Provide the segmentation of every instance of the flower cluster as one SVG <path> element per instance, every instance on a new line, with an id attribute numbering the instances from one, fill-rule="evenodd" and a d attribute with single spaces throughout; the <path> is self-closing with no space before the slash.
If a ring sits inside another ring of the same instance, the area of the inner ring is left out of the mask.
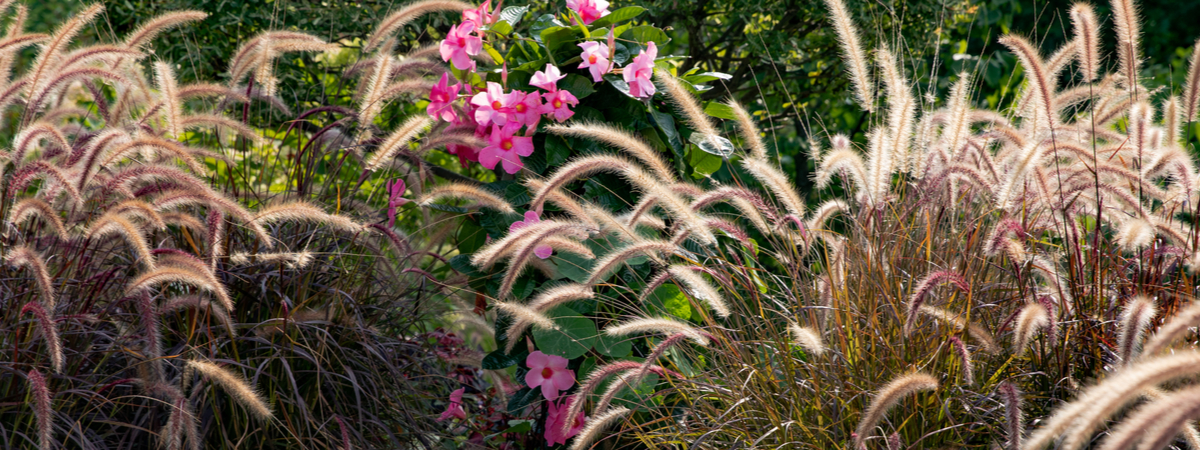
<path id="1" fill-rule="evenodd" d="M 431 89 L 426 113 L 435 119 L 451 123 L 457 127 L 474 128 L 475 136 L 488 144 L 480 149 L 460 144 L 447 144 L 447 152 L 457 155 L 464 168 L 471 162 L 477 162 L 489 169 L 503 168 L 506 173 L 515 174 L 525 166 L 522 158 L 532 155 L 534 148 L 532 137 L 543 117 L 562 123 L 574 115 L 573 108 L 579 104 L 579 99 L 568 90 L 558 88 L 558 82 L 566 76 L 553 64 L 547 64 L 544 70 L 535 72 L 529 83 L 534 89 L 530 92 L 507 88 L 507 65 L 501 71 L 502 83 L 491 81 L 475 86 L 468 82 L 451 83 L 453 76 L 447 72 Z M 462 22 L 452 27 L 440 45 L 441 59 L 450 63 L 459 79 L 468 79 L 477 68 L 476 57 L 483 51 L 487 28 L 497 22 L 498 12 L 489 12 L 490 0 L 476 9 L 463 11 Z M 652 43 L 624 69 L 624 79 L 634 97 L 647 97 L 654 94 L 655 88 L 651 80 L 658 48 Z M 606 43 L 588 40 L 577 45 L 582 48 L 580 69 L 587 69 L 595 83 L 603 81 L 603 75 L 614 71 L 614 36 L 610 34 Z M 609 14 L 607 0 L 568 0 L 567 5 L 573 12 L 569 16 L 573 24 L 577 17 L 586 25 Z"/>

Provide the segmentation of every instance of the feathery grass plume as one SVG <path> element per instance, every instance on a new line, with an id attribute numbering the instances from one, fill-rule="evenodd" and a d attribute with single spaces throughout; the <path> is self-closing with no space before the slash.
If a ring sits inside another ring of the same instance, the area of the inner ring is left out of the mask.
<path id="1" fill-rule="evenodd" d="M 179 96 L 178 85 L 173 71 L 168 63 L 161 61 L 154 63 L 154 71 L 164 107 L 163 111 L 166 127 L 166 136 L 173 139 L 179 137 L 182 133 L 182 100 Z"/>
<path id="2" fill-rule="evenodd" d="M 45 161 L 40 160 L 27 163 L 21 168 L 14 172 L 9 182 L 9 194 L 22 192 L 34 179 L 42 179 L 53 186 L 61 188 L 77 205 L 84 203 L 80 193 L 61 169 Z"/>
<path id="3" fill-rule="evenodd" d="M 200 11 L 187 10 L 172 12 L 160 15 L 143 24 L 125 37 L 124 45 L 129 48 L 139 48 L 147 44 L 164 31 L 171 28 L 184 24 L 192 22 L 200 21 L 208 17 L 207 13 Z"/>
<path id="4" fill-rule="evenodd" d="M 643 140 L 634 136 L 619 128 L 600 123 L 577 123 L 569 125 L 550 125 L 545 128 L 547 132 L 563 136 L 569 136 L 585 138 L 605 143 L 626 152 L 644 164 L 665 181 L 673 183 L 677 180 L 676 175 L 662 158 L 658 151 L 650 146 Z M 580 158 L 574 161 L 587 160 L 591 158 L 604 158 L 600 155 Z M 560 169 L 551 178 L 558 178 L 558 174 L 566 174 L 566 170 Z M 585 175 L 576 175 L 569 179 L 577 178 Z"/>
<path id="5" fill-rule="evenodd" d="M 587 224 L 593 228 L 600 228 L 599 224 L 597 223 L 580 203 L 570 196 L 557 189 L 553 189 L 548 192 L 544 199 L 553 204 L 576 220 Z M 529 188 L 531 192 L 540 192 L 546 186 L 546 182 L 536 178 L 527 178 L 523 183 Z"/>
<path id="6" fill-rule="evenodd" d="M 364 51 L 372 51 L 395 32 L 413 20 L 423 15 L 438 12 L 460 12 L 466 10 L 473 9 L 472 5 L 463 2 L 450 0 L 425 0 L 411 3 L 385 17 L 379 24 L 376 29 L 367 40 L 363 48 Z"/>
<path id="7" fill-rule="evenodd" d="M 471 257 L 472 264 L 483 269 L 489 269 L 497 262 L 504 257 L 515 254 L 523 250 L 531 251 L 541 243 L 537 242 L 547 237 L 557 235 L 567 235 L 582 239 L 586 238 L 591 230 L 584 224 L 573 222 L 566 222 L 555 220 L 546 220 L 513 231 L 498 240 L 492 242 L 477 250 Z M 514 266 L 509 268 L 510 272 L 520 262 L 514 257 L 513 262 Z"/>
<path id="8" fill-rule="evenodd" d="M 1023 306 L 1017 317 L 1014 332 L 1015 343 L 1014 344 L 1014 353 L 1021 356 L 1027 349 L 1038 329 L 1049 326 L 1052 319 L 1048 309 L 1038 302 L 1030 302 Z"/>
<path id="9" fill-rule="evenodd" d="M 29 84 L 28 93 L 36 92 L 43 89 L 59 64 L 64 52 L 74 38 L 87 24 L 91 22 L 104 10 L 104 6 L 98 2 L 87 7 L 72 16 L 55 30 L 48 41 L 44 44 L 32 65 L 28 76 Z M 27 116 L 33 112 L 26 112 Z"/>
<path id="10" fill-rule="evenodd" d="M 476 186 L 459 183 L 451 183 L 438 186 L 421 196 L 416 202 L 422 206 L 428 206 L 443 198 L 465 198 L 475 201 L 478 205 L 502 212 L 516 214 L 515 209 L 505 199 L 484 190 Z"/>
<path id="11" fill-rule="evenodd" d="M 731 98 L 724 103 L 733 111 L 739 131 L 744 146 L 749 149 L 751 158 L 762 160 L 768 160 L 767 148 L 750 114 L 745 110 L 741 104 Z"/>
<path id="12" fill-rule="evenodd" d="M 836 32 L 844 61 L 851 78 L 856 98 L 863 109 L 869 112 L 874 112 L 874 99 L 873 88 L 874 84 L 870 78 L 866 56 L 861 46 L 858 31 L 851 19 L 843 0 L 825 0 L 828 9 Z"/>
<path id="13" fill-rule="evenodd" d="M 213 282 L 213 278 L 191 267 L 180 265 L 163 266 L 143 273 L 136 277 L 127 284 L 126 295 L 144 291 L 163 284 L 182 283 L 190 285 L 217 296 L 227 311 L 233 311 L 233 305 L 226 292 L 223 284 Z"/>
<path id="14" fill-rule="evenodd" d="M 16 165 L 22 165 L 27 154 L 44 138 L 49 144 L 51 148 L 56 147 L 68 152 L 72 147 L 62 132 L 54 125 L 46 121 L 38 121 L 21 129 L 13 139 L 12 161 Z"/>
<path id="15" fill-rule="evenodd" d="M 1119 75 L 1124 76 L 1125 88 L 1135 96 L 1139 87 L 1139 77 L 1141 61 L 1139 48 L 1141 33 L 1137 7 L 1132 0 L 1110 0 L 1113 12 L 1113 19 L 1116 29 L 1117 49 L 1119 64 Z"/>
<path id="16" fill-rule="evenodd" d="M 1182 307 L 1167 319 L 1155 334 L 1151 335 L 1145 342 L 1141 355 L 1143 359 L 1151 357 L 1165 349 L 1187 333 L 1191 328 L 1200 324 L 1200 301 L 1193 300 L 1188 306 Z"/>
<path id="17" fill-rule="evenodd" d="M 208 298 L 198 295 L 183 295 L 171 297 L 159 307 L 157 314 L 161 316 L 170 312 L 182 309 L 192 309 L 202 314 L 209 313 L 221 323 L 228 326 L 232 326 L 231 320 L 226 309 L 217 307 Z"/>
<path id="18" fill-rule="evenodd" d="M 1007 450 L 1019 450 L 1021 448 L 1021 442 L 1024 432 L 1024 426 L 1022 410 L 1022 393 L 1014 383 L 1006 381 L 999 384 L 998 390 L 1003 398 L 1005 404 L 1006 430 L 1008 438 Z"/>
<path id="19" fill-rule="evenodd" d="M 571 301 L 594 298 L 594 293 L 589 287 L 578 284 L 566 284 L 545 290 L 526 305 L 528 309 L 539 316 L 544 317 L 541 313 L 561 304 Z M 506 352 L 511 352 L 515 346 L 518 339 L 530 325 L 536 322 L 518 314 L 512 314 L 516 319 L 509 327 L 507 331 L 508 338 Z"/>
<path id="20" fill-rule="evenodd" d="M 709 343 L 709 338 L 707 333 L 693 327 L 689 324 L 668 318 L 637 318 L 619 324 L 605 327 L 604 332 L 610 336 L 625 336 L 643 333 L 660 333 L 668 335 L 673 335 L 677 333 L 683 333 L 696 344 L 707 347 Z"/>
<path id="21" fill-rule="evenodd" d="M 1167 146 L 1173 146 L 1180 145 L 1182 133 L 1182 129 L 1180 105 L 1180 100 L 1178 96 L 1170 96 L 1164 104 L 1162 114 L 1163 142 Z"/>
<path id="22" fill-rule="evenodd" d="M 1127 251 L 1135 251 L 1150 244 L 1155 236 L 1155 231 L 1153 226 L 1145 221 L 1137 218 L 1130 218 L 1122 223 L 1114 237 L 1118 245 L 1123 249 Z"/>
<path id="23" fill-rule="evenodd" d="M 140 227 L 119 214 L 109 212 L 105 214 L 90 225 L 86 234 L 87 239 L 98 239 L 115 234 L 121 236 L 130 246 L 147 270 L 155 270 L 155 261 L 150 250 L 150 245 Z"/>
<path id="24" fill-rule="evenodd" d="M 184 130 L 193 128 L 206 127 L 224 127 L 249 140 L 256 145 L 263 145 L 265 141 L 254 129 L 241 122 L 226 117 L 210 114 L 193 114 L 180 117 L 179 127 Z"/>
<path id="25" fill-rule="evenodd" d="M 970 114 L 972 110 L 970 100 L 972 79 L 967 72 L 958 73 L 958 81 L 952 86 L 948 106 L 950 117 L 943 132 L 941 139 L 952 157 L 965 145 L 970 135 Z M 943 165 L 949 161 L 941 161 Z"/>
<path id="26" fill-rule="evenodd" d="M 546 228 L 538 228 L 536 232 L 530 233 L 527 237 L 516 242 L 515 250 L 497 292 L 497 297 L 503 299 L 507 297 L 517 279 L 525 269 L 526 265 L 535 254 L 537 249 L 546 238 L 564 235 L 582 239 L 586 239 L 592 230 L 588 230 L 584 224 L 555 222 L 558 226 Z"/>
<path id="27" fill-rule="evenodd" d="M 1200 414 L 1200 388 L 1194 387 L 1178 391 L 1150 396 L 1153 400 L 1127 416 L 1121 423 L 1117 425 L 1099 447 L 1100 450 L 1114 450 L 1134 448 L 1134 444 L 1141 442 L 1139 449 L 1157 449 L 1166 448 L 1176 436 L 1182 434 L 1192 448 L 1196 448 L 1196 444 L 1198 440 L 1192 419 Z"/>
<path id="28" fill-rule="evenodd" d="M 700 133 L 707 139 L 719 135 L 712 123 L 697 100 L 683 85 L 680 80 L 666 71 L 655 71 L 654 79 L 665 86 L 664 92 L 670 102 L 678 112 L 680 112 L 692 129 Z"/>
<path id="29" fill-rule="evenodd" d="M 1145 330 L 1149 325 L 1151 320 L 1157 313 L 1157 309 L 1152 300 L 1143 295 L 1137 295 L 1129 300 L 1119 320 L 1118 347 L 1118 353 L 1123 365 L 1130 365 L 1135 357 L 1135 348 L 1140 341 Z"/>
<path id="30" fill-rule="evenodd" d="M 430 118 L 422 113 L 407 121 L 391 133 L 364 164 L 365 169 L 375 171 L 407 149 L 409 143 L 420 133 L 428 129 L 432 122 Z"/>
<path id="31" fill-rule="evenodd" d="M 27 374 L 27 379 L 29 383 L 30 393 L 34 415 L 37 425 L 39 450 L 50 450 L 54 448 L 54 443 L 52 438 L 53 426 L 53 411 L 51 405 L 51 397 L 45 377 L 36 369 L 31 369 Z"/>
<path id="32" fill-rule="evenodd" d="M 1189 67 L 1183 93 L 1183 122 L 1189 122 L 1196 120 L 1198 111 L 1200 108 L 1200 40 L 1197 40 L 1193 47 L 1192 55 L 1189 61 Z"/>
<path id="33" fill-rule="evenodd" d="M 33 314 L 38 323 L 38 327 L 49 351 L 49 355 L 51 360 L 51 368 L 53 372 L 61 373 L 64 360 L 62 343 L 58 331 L 57 324 L 53 316 L 53 311 L 46 308 L 41 304 L 36 302 L 28 302 L 22 307 L 21 312 L 22 315 L 29 313 Z"/>
<path id="34" fill-rule="evenodd" d="M 858 190 L 857 198 L 864 197 L 868 188 L 868 170 L 861 157 L 849 148 L 836 148 L 823 158 L 816 174 L 815 182 L 817 189 L 823 189 L 827 187 L 835 174 L 843 174 Z"/>
<path id="35" fill-rule="evenodd" d="M 1174 379 L 1192 376 L 1200 371 L 1200 352 L 1184 352 L 1176 354 L 1142 360 L 1119 371 L 1080 393 L 1075 400 L 1061 407 L 1049 418 L 1042 421 L 1043 426 L 1029 435 L 1024 449 L 1039 450 L 1046 447 L 1057 435 L 1066 434 L 1060 448 L 1070 450 L 1078 449 L 1092 432 L 1097 424 L 1111 416 L 1115 411 L 1136 398 L 1146 389 Z"/>
<path id="36" fill-rule="evenodd" d="M 306 251 L 298 252 L 266 253 L 256 253 L 252 254 L 244 252 L 238 252 L 230 255 L 229 259 L 231 263 L 241 265 L 247 265 L 253 262 L 269 264 L 282 264 L 289 269 L 301 269 L 307 267 L 314 259 L 313 253 Z"/>
<path id="37" fill-rule="evenodd" d="M 42 200 L 34 197 L 28 197 L 20 200 L 12 206 L 9 217 L 8 223 L 15 226 L 30 218 L 37 218 L 42 220 L 46 225 L 50 227 L 59 238 L 65 241 L 71 238 L 65 227 L 60 216 L 49 204 Z"/>
<path id="38" fill-rule="evenodd" d="M 358 114 L 358 123 L 368 127 L 384 106 L 382 99 L 382 94 L 390 81 L 391 69 L 394 60 L 392 56 L 385 54 L 376 58 L 374 66 L 365 83 L 360 85 L 363 91 L 361 97 Z"/>
<path id="39" fill-rule="evenodd" d="M 709 190 L 705 194 L 694 199 L 691 206 L 694 210 L 699 211 L 717 202 L 726 201 L 735 207 L 739 212 L 757 228 L 765 234 L 769 234 L 774 231 L 763 215 L 764 212 L 774 215 L 769 205 L 755 192 L 743 188 L 731 186 L 724 186 Z"/>
<path id="40" fill-rule="evenodd" d="M 571 239 L 555 236 L 551 236 L 542 240 L 542 244 L 550 247 L 555 251 L 571 253 L 588 260 L 595 259 L 595 255 L 592 251 L 590 247 L 580 242 Z"/>
<path id="41" fill-rule="evenodd" d="M 1079 69 L 1084 82 L 1091 82 L 1097 79 L 1100 68 L 1099 39 L 1099 26 L 1092 6 L 1088 3 L 1081 2 L 1073 4 L 1069 13 L 1074 30 L 1075 47 L 1078 54 Z"/>
<path id="42" fill-rule="evenodd" d="M 963 373 L 963 380 L 966 385 L 974 385 L 974 370 L 971 355 L 964 342 L 956 336 L 951 336 L 948 340 L 951 346 L 961 361 Z"/>
<path id="43" fill-rule="evenodd" d="M 630 244 L 612 251 L 596 262 L 593 271 L 584 283 L 589 285 L 593 285 L 606 278 L 621 264 L 627 260 L 642 254 L 655 257 L 657 253 L 671 254 L 676 251 L 677 246 L 669 242 L 655 240 Z"/>
<path id="44" fill-rule="evenodd" d="M 5 261 L 12 266 L 28 268 L 34 276 L 40 293 L 41 303 L 47 311 L 52 312 L 56 310 L 56 296 L 50 273 L 41 257 L 32 248 L 23 245 L 11 249 L 5 257 Z"/>
<path id="45" fill-rule="evenodd" d="M 208 284 L 215 288 L 214 294 L 227 311 L 232 311 L 234 307 L 232 300 L 228 293 L 226 286 L 217 277 L 212 267 L 191 254 L 182 251 L 166 249 L 157 249 L 152 252 L 157 257 L 160 266 L 174 267 L 189 271 L 207 280 Z"/>
<path id="46" fill-rule="evenodd" d="M 887 120 L 888 125 L 883 152 L 889 155 L 887 159 L 891 162 L 887 168 L 889 176 L 893 171 L 900 171 L 905 170 L 906 162 L 909 158 L 908 153 L 912 140 L 916 101 L 912 94 L 911 88 L 901 69 L 894 55 L 886 45 L 882 45 L 877 51 L 878 66 L 882 69 L 887 90 L 888 113 Z M 878 188 L 880 192 L 886 192 L 886 185 Z M 883 182 L 890 182 L 890 177 Z"/>
<path id="47" fill-rule="evenodd" d="M 680 281 L 686 286 L 693 296 L 707 303 L 717 314 L 720 318 L 727 318 L 731 313 L 730 309 L 717 289 L 705 280 L 703 276 L 693 271 L 691 266 L 685 265 L 673 265 L 668 268 L 668 272 L 675 278 Z"/>
<path id="48" fill-rule="evenodd" d="M 1036 167 L 1036 161 L 1041 160 L 1042 148 L 1037 142 L 1031 142 L 1026 148 L 1022 149 L 1015 166 L 1011 172 L 1007 174 L 1000 187 L 995 193 L 995 206 L 1000 209 L 1007 211 L 1013 208 L 1013 202 L 1021 188 L 1026 180 L 1026 175 L 1032 167 Z"/>
<path id="49" fill-rule="evenodd" d="M 893 379 L 874 396 L 867 411 L 863 413 L 861 420 L 856 428 L 853 447 L 857 449 L 862 448 L 863 441 L 882 418 L 885 413 L 901 399 L 921 391 L 936 390 L 939 386 L 938 381 L 931 376 L 920 372 L 916 372 Z"/>
<path id="50" fill-rule="evenodd" d="M 887 132 L 878 128 L 873 128 L 867 133 L 868 149 L 867 172 L 867 185 L 865 191 L 866 195 L 864 200 L 871 205 L 876 205 L 882 203 L 886 197 L 892 176 L 892 168 L 894 164 L 891 153 L 886 145 L 888 140 Z"/>
<path id="51" fill-rule="evenodd" d="M 535 310 L 519 303 L 501 302 L 493 303 L 499 311 L 503 311 L 519 321 L 527 323 L 541 329 L 558 329 L 558 327 L 550 318 Z M 515 337 L 510 331 L 508 338 L 510 342 L 514 341 L 523 333 L 516 333 Z"/>
<path id="52" fill-rule="evenodd" d="M 366 231 L 364 226 L 342 215 L 329 214 L 319 207 L 303 201 L 293 201 L 282 204 L 270 206 L 258 212 L 251 221 L 262 224 L 282 221 L 303 222 L 315 224 L 330 228 L 337 229 L 350 233 L 360 233 Z"/>
<path id="53" fill-rule="evenodd" d="M 938 308 L 928 305 L 921 305 L 919 312 L 951 326 L 957 331 L 961 331 L 965 330 L 971 337 L 977 341 L 982 351 L 989 353 L 994 353 L 998 348 L 990 332 L 977 323 L 968 322 L 960 315 L 944 309 Z"/>
<path id="54" fill-rule="evenodd" d="M 303 33 L 290 31 L 267 31 L 243 43 L 230 62 L 230 77 L 229 82 L 231 88 L 253 70 L 254 81 L 258 83 L 263 94 L 269 97 L 275 97 L 278 80 L 273 73 L 274 59 L 285 52 L 323 52 L 337 49 L 336 45 L 329 44 L 317 37 Z"/>
<path id="55" fill-rule="evenodd" d="M 962 275 L 952 271 L 937 271 L 927 275 L 916 285 L 910 298 L 907 307 L 906 315 L 907 319 L 904 328 L 904 335 L 910 335 L 916 320 L 917 313 L 920 309 L 924 301 L 924 297 L 935 287 L 947 282 L 953 285 L 959 290 L 965 294 L 970 294 L 970 286 Z"/>
<path id="56" fill-rule="evenodd" d="M 783 205 L 786 210 L 797 217 L 804 217 L 805 204 L 786 175 L 771 163 L 765 160 L 747 158 L 742 160 L 743 167 L 769 190 Z"/>
<path id="57" fill-rule="evenodd" d="M 807 352 L 815 356 L 822 356 L 827 350 L 819 333 L 811 327 L 802 327 L 798 324 L 794 322 L 789 322 L 789 331 L 792 333 L 793 343 L 800 346 Z"/>
<path id="58" fill-rule="evenodd" d="M 1051 128 L 1057 125 L 1057 110 L 1054 105 L 1055 78 L 1047 69 L 1037 49 L 1024 38 L 1016 35 L 1008 34 L 1000 38 L 999 43 L 1007 47 L 1016 54 L 1025 70 L 1025 76 L 1030 85 L 1029 92 L 1034 96 L 1031 100 L 1040 108 L 1039 115 L 1045 114 L 1047 120 L 1046 127 Z"/>
<path id="59" fill-rule="evenodd" d="M 610 408 L 600 414 L 596 415 L 589 420 L 583 430 L 575 438 L 569 450 L 584 450 L 593 442 L 599 438 L 601 433 L 611 425 L 631 412 L 628 408 L 618 406 Z"/>
<path id="60" fill-rule="evenodd" d="M 187 360 L 187 366 L 208 379 L 220 385 L 238 402 L 255 416 L 262 420 L 269 420 L 272 416 L 271 409 L 251 385 L 240 376 L 227 369 L 210 362 L 197 360 Z"/>

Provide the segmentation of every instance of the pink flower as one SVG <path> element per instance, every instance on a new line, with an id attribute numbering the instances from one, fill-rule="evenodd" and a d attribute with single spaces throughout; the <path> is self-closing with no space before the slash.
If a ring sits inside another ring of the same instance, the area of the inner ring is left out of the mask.
<path id="1" fill-rule="evenodd" d="M 466 388 L 459 388 L 451 393 L 446 411 L 443 412 L 437 421 L 443 421 L 453 417 L 459 418 L 461 420 L 466 420 L 466 415 L 465 411 L 462 407 L 462 397 Z"/>
<path id="2" fill-rule="evenodd" d="M 440 46 L 440 52 L 443 60 L 452 62 L 453 66 L 460 70 L 474 70 L 475 63 L 471 56 L 477 55 L 482 49 L 482 38 L 472 34 L 476 27 L 475 22 L 466 22 L 452 27 Z"/>
<path id="3" fill-rule="evenodd" d="M 397 208 L 409 202 L 409 200 L 402 197 L 406 189 L 406 184 L 402 179 L 398 179 L 388 185 L 390 193 L 388 204 L 388 227 L 390 228 L 394 226 Z"/>
<path id="4" fill-rule="evenodd" d="M 609 14 L 608 8 L 609 2 L 605 0 L 567 0 L 567 6 L 579 15 L 585 25 L 589 24 L 598 19 Z M 572 17 L 572 24 L 574 22 Z"/>
<path id="5" fill-rule="evenodd" d="M 540 222 L 539 212 L 535 211 L 526 211 L 524 214 L 524 220 L 515 222 L 510 225 L 509 233 Z M 543 245 L 535 248 L 534 253 L 539 259 L 547 259 L 553 254 L 553 248 L 547 245 Z"/>
<path id="6" fill-rule="evenodd" d="M 582 62 L 577 68 L 588 68 L 592 76 L 594 82 L 598 82 L 602 80 L 602 75 L 609 72 L 611 68 L 608 56 L 610 52 L 609 46 L 603 43 L 594 41 L 587 41 L 577 45 L 583 48 L 583 53 L 581 54 Z"/>
<path id="7" fill-rule="evenodd" d="M 468 163 L 473 161 L 475 162 L 479 161 L 479 150 L 470 146 L 458 144 L 447 144 L 446 149 L 448 153 L 456 155 L 459 159 L 461 165 L 464 169 L 470 166 Z"/>
<path id="8" fill-rule="evenodd" d="M 547 63 L 545 71 L 537 71 L 532 77 L 530 83 L 532 85 L 552 92 L 557 90 L 556 82 L 564 78 L 566 76 L 562 74 L 556 66 Z"/>
<path id="9" fill-rule="evenodd" d="M 477 94 L 472 98 L 471 103 L 478 107 L 475 112 L 474 118 L 481 126 L 485 126 L 490 122 L 503 127 L 508 121 L 508 116 L 512 111 L 509 101 L 513 98 L 511 96 L 503 93 L 503 89 L 500 84 L 493 82 L 488 82 L 486 92 L 481 92 Z"/>
<path id="10" fill-rule="evenodd" d="M 562 122 L 569 118 L 575 113 L 569 108 L 575 106 L 579 103 L 577 98 L 572 95 L 569 91 L 563 90 L 542 94 L 545 96 L 546 104 L 544 111 L 547 114 L 552 114 L 557 122 Z"/>
<path id="11" fill-rule="evenodd" d="M 490 6 L 491 0 L 487 0 L 476 9 L 467 9 L 462 12 L 463 22 L 470 22 L 475 24 L 476 28 L 479 28 L 485 25 L 490 24 L 495 22 L 495 17 L 488 13 Z"/>
<path id="12" fill-rule="evenodd" d="M 544 107 L 541 100 L 541 96 L 537 93 L 527 93 L 515 90 L 509 94 L 508 102 L 511 106 L 511 110 L 510 119 L 514 122 L 520 123 L 526 125 L 531 130 L 535 128 L 541 117 Z"/>
<path id="13" fill-rule="evenodd" d="M 582 411 L 578 413 L 570 425 L 568 430 L 566 426 L 567 418 L 567 410 L 566 406 L 570 404 L 574 396 L 567 396 L 563 398 L 561 405 L 554 402 L 549 403 L 544 436 L 547 442 L 547 446 L 551 446 L 555 444 L 565 444 L 567 440 L 576 435 L 581 431 L 587 420 L 587 418 Z"/>
<path id="14" fill-rule="evenodd" d="M 435 119 L 439 119 L 449 122 L 456 122 L 458 119 L 452 104 L 457 98 L 458 93 L 461 88 L 461 84 L 456 83 L 451 87 L 448 82 L 449 80 L 448 74 L 443 73 L 440 81 L 432 89 L 429 97 L 430 103 L 427 108 L 427 114 Z"/>
<path id="15" fill-rule="evenodd" d="M 567 369 L 568 359 L 555 355 L 547 355 L 540 351 L 535 351 L 528 356 L 526 363 L 530 371 L 524 376 L 527 384 L 530 388 L 541 387 L 544 397 L 551 401 L 558 397 L 559 391 L 568 389 L 575 384 L 575 376 L 573 371 Z"/>
<path id="16" fill-rule="evenodd" d="M 655 65 L 654 60 L 658 54 L 655 42 L 649 42 L 646 49 L 641 53 L 635 57 L 633 63 L 624 68 L 623 75 L 624 79 L 628 84 L 631 94 L 635 97 L 645 97 L 652 96 L 656 91 L 655 87 L 651 81 Z"/>
<path id="17" fill-rule="evenodd" d="M 502 162 L 505 173 L 514 174 L 521 170 L 523 163 L 519 158 L 523 156 L 530 156 L 534 150 L 531 137 L 514 136 L 522 124 L 515 122 L 509 122 L 504 126 L 493 126 L 488 145 L 479 152 L 479 162 L 488 169 L 494 169 L 498 163 Z"/>

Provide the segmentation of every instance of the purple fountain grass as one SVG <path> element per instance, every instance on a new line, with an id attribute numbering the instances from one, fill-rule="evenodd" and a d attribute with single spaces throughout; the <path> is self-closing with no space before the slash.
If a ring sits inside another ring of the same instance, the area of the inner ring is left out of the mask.
<path id="1" fill-rule="evenodd" d="M 940 386 L 936 379 L 926 374 L 918 372 L 895 378 L 875 394 L 871 401 L 870 406 L 863 414 L 855 431 L 854 448 L 862 448 L 864 439 L 871 434 L 873 429 L 886 413 L 890 409 L 903 398 L 924 391 L 935 390 Z"/>

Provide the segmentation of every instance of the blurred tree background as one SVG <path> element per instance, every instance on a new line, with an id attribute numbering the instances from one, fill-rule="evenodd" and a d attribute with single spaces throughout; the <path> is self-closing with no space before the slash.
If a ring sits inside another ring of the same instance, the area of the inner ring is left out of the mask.
<path id="1" fill-rule="evenodd" d="M 829 133 L 849 133 L 860 143 L 867 128 L 862 111 L 851 101 L 848 83 L 822 0 L 615 0 L 612 8 L 635 4 L 650 10 L 641 19 L 670 29 L 673 40 L 659 55 L 679 55 L 681 71 L 697 68 L 731 75 L 701 95 L 706 101 L 734 97 L 756 114 L 786 169 L 806 193 L 813 167 L 807 156 L 811 143 L 827 145 Z M 1070 33 L 1070 19 L 1064 15 L 1074 0 L 847 0 L 869 48 L 884 40 L 904 57 L 909 76 L 916 81 L 918 93 L 947 90 L 961 72 L 973 72 L 976 86 L 975 100 L 981 105 L 1003 105 L 1011 101 L 1021 74 L 1014 57 L 995 42 L 1000 35 L 1010 31 L 1033 37 L 1046 55 L 1058 47 Z M 124 35 L 146 18 L 172 10 L 197 9 L 211 14 L 204 22 L 165 33 L 153 46 L 159 57 L 179 64 L 177 72 L 184 81 L 225 79 L 225 63 L 241 41 L 261 31 L 271 29 L 303 30 L 350 47 L 357 46 L 379 19 L 406 1 L 282 0 L 107 0 L 105 16 L 89 30 L 92 38 Z M 1180 87 L 1195 38 L 1200 38 L 1200 1 L 1151 0 L 1141 2 L 1144 56 L 1154 63 L 1143 70 L 1151 85 Z M 280 61 L 282 78 L 324 79 L 326 83 L 340 83 L 340 71 L 353 61 L 354 55 L 343 61 L 313 61 L 320 55 L 298 54 Z M 436 14 L 407 25 L 399 51 L 434 42 L 459 18 L 451 14 Z M 37 31 L 78 9 L 85 1 L 30 2 L 30 27 Z M 337 104 L 325 96 L 343 89 L 321 89 L 322 83 L 291 83 L 310 90 L 284 90 L 288 104 Z M 1109 49 L 1113 46 L 1108 2 L 1096 3 Z M 549 5 L 534 3 L 531 13 L 535 18 Z"/>

